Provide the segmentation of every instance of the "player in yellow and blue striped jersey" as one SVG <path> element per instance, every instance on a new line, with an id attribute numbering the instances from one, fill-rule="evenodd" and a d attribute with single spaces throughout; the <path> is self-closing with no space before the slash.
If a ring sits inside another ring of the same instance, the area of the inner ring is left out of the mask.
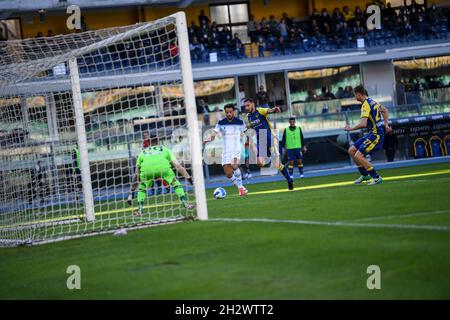
<path id="1" fill-rule="evenodd" d="M 374 178 L 368 185 L 381 184 L 383 179 L 378 175 L 373 166 L 366 158 L 366 155 L 370 155 L 382 147 L 384 138 L 385 132 L 391 132 L 392 130 L 388 123 L 388 112 L 386 108 L 369 97 L 367 92 L 363 86 L 357 86 L 354 90 L 355 98 L 362 103 L 361 110 L 361 119 L 359 123 L 353 127 L 346 125 L 344 129 L 346 131 L 351 131 L 366 128 L 370 132 L 358 140 L 347 151 L 357 165 L 361 175 L 355 182 L 355 184 L 360 184 L 364 181 Z"/>
<path id="2" fill-rule="evenodd" d="M 294 188 L 293 179 L 291 178 L 287 169 L 280 161 L 280 154 L 278 148 L 279 143 L 268 117 L 269 114 L 281 112 L 280 107 L 268 108 L 257 108 L 253 100 L 248 98 L 243 101 L 247 113 L 248 127 L 255 130 L 257 139 L 257 163 L 258 167 L 264 167 L 266 159 L 270 158 L 273 166 L 277 167 L 286 179 L 288 183 L 288 189 L 293 190 Z"/>

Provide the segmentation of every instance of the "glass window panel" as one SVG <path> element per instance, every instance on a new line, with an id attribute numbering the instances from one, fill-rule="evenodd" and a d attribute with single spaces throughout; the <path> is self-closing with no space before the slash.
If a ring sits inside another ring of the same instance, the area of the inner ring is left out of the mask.
<path id="1" fill-rule="evenodd" d="M 214 21 L 218 24 L 227 24 L 231 21 L 229 21 L 228 9 L 227 5 L 221 5 L 219 6 L 211 6 L 210 9 L 211 17 L 211 21 L 214 22 Z"/>
<path id="2" fill-rule="evenodd" d="M 247 4 L 235 4 L 229 6 L 230 9 L 231 23 L 246 23 L 248 20 L 248 8 Z"/>
<path id="3" fill-rule="evenodd" d="M 325 113 L 333 113 L 360 107 L 353 95 L 353 88 L 361 83 L 359 66 L 344 66 L 329 68 L 289 72 L 288 74 L 293 114 L 299 115 L 309 115 Z"/>
<path id="4" fill-rule="evenodd" d="M 248 43 L 250 42 L 250 38 L 248 37 L 247 26 L 245 25 L 241 25 L 243 26 L 232 26 L 231 29 L 233 37 L 234 37 L 234 34 L 237 33 L 240 40 L 244 43 Z"/>

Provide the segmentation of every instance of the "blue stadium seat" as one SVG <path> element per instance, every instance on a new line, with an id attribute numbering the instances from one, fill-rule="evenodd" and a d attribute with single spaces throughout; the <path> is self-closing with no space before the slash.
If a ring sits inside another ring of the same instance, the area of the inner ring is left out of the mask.
<path id="1" fill-rule="evenodd" d="M 444 155 L 444 149 L 442 145 L 442 141 L 440 137 L 436 136 L 432 136 L 429 141 L 431 156 L 432 157 L 439 157 Z"/>
<path id="2" fill-rule="evenodd" d="M 427 146 L 427 142 L 422 138 L 417 138 L 414 142 L 413 146 L 414 152 L 414 157 L 417 158 L 425 158 L 429 156 L 429 154 Z"/>
<path id="3" fill-rule="evenodd" d="M 449 152 L 450 154 L 450 135 L 446 135 L 443 140 L 443 148 L 444 146 L 445 155 L 450 155 Z"/>

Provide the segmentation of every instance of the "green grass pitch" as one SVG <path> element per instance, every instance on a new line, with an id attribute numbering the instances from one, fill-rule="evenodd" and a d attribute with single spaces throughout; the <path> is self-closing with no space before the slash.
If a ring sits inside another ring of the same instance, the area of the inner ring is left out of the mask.
<path id="1" fill-rule="evenodd" d="M 196 221 L 131 231 L 124 237 L 108 235 L 85 238 L 38 246 L 0 249 L 0 299 L 7 299 L 289 299 L 388 299 L 450 299 L 450 163 L 380 171 L 386 181 L 381 186 L 354 186 L 350 182 L 357 177 L 357 173 L 296 180 L 297 191 L 285 192 L 285 182 L 248 185 L 250 195 L 239 199 L 234 188 L 226 188 L 229 196 L 224 200 L 212 200 L 212 190 L 207 190 L 210 221 Z M 78 265 L 81 269 L 81 290 L 68 290 L 66 286 L 67 275 L 66 270 L 69 265 Z M 381 270 L 381 290 L 369 290 L 366 285 L 369 265 L 378 265 Z M 230 221 L 216 220 L 230 217 Z"/>

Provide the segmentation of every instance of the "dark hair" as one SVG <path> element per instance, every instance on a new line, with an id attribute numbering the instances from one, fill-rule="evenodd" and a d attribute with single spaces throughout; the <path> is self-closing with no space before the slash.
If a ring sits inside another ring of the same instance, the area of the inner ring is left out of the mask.
<path id="1" fill-rule="evenodd" d="M 356 87 L 355 86 L 354 91 L 355 93 L 359 93 L 363 95 L 366 95 L 367 97 L 368 94 L 366 89 L 361 85 L 360 85 Z"/>
<path id="2" fill-rule="evenodd" d="M 224 106 L 224 110 L 227 109 L 231 109 L 235 110 L 235 106 L 232 104 L 227 104 Z"/>
<path id="3" fill-rule="evenodd" d="M 252 98 L 245 98 L 244 101 L 244 103 L 249 102 L 253 103 L 254 102 Z"/>

